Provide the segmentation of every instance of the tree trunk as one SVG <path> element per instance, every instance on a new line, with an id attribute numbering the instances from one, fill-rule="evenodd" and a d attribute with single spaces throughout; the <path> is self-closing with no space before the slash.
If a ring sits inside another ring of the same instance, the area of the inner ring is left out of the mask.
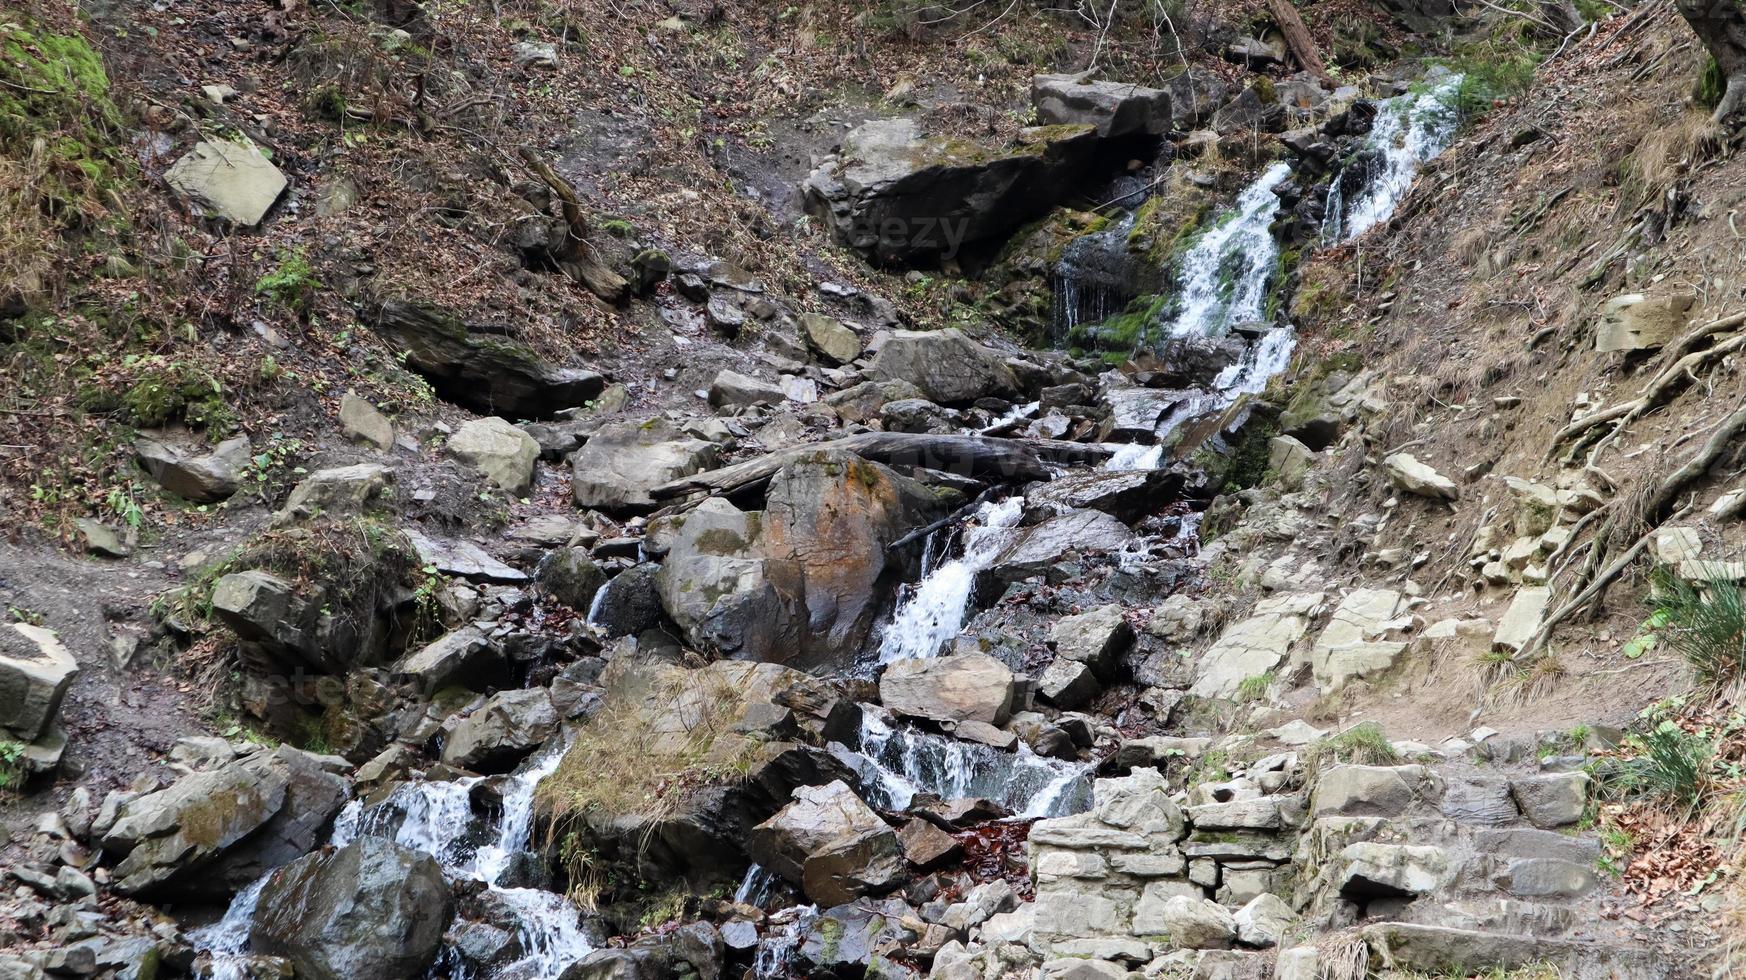
<path id="1" fill-rule="evenodd" d="M 1334 80 L 1328 72 L 1318 48 L 1301 18 L 1290 0 L 1267 0 L 1268 7 L 1284 38 L 1293 57 L 1303 69 L 1309 72 L 1321 81 L 1333 84 Z"/>
<path id="2" fill-rule="evenodd" d="M 1731 122 L 1746 104 L 1746 12 L 1741 11 L 1740 0 L 1677 0 L 1677 7 L 1700 41 L 1715 60 L 1727 84 L 1714 114 L 1716 122 Z"/>
<path id="3" fill-rule="evenodd" d="M 1570 35 L 1585 25 L 1586 20 L 1571 0 L 1541 0 L 1540 7 L 1542 13 L 1560 36 Z"/>

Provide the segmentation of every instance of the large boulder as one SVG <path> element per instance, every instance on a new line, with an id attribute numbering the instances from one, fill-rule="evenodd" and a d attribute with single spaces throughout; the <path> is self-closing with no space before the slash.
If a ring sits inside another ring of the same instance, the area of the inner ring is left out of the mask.
<path id="1" fill-rule="evenodd" d="M 1459 498 L 1459 488 L 1455 483 L 1409 453 L 1394 453 L 1384 458 L 1384 471 L 1390 482 L 1402 491 L 1413 495 L 1435 499 L 1452 501 Z"/>
<path id="2" fill-rule="evenodd" d="M 946 722 L 980 722 L 997 726 L 1006 722 L 1012 707 L 1014 674 L 1002 662 L 986 654 L 971 653 L 935 658 L 921 658 L 899 661 L 886 669 L 879 682 L 881 702 L 890 710 L 900 715 Z"/>
<path id="3" fill-rule="evenodd" d="M 1352 900 L 1363 901 L 1375 898 L 1413 897 L 1435 891 L 1449 882 L 1453 875 L 1449 854 L 1440 847 L 1416 845 L 1359 842 L 1345 846 L 1336 859 L 1340 894 Z"/>
<path id="4" fill-rule="evenodd" d="M 799 885 L 810 900 L 822 905 L 837 905 L 865 895 L 887 891 L 901 881 L 906 869 L 897 834 L 841 780 L 822 786 L 796 789 L 793 802 L 753 829 L 749 844 L 751 855 L 763 866 Z"/>
<path id="5" fill-rule="evenodd" d="M 1093 80 L 1081 74 L 1069 75 L 1038 75 L 1032 81 L 1031 98 L 1038 120 L 1045 125 L 1092 125 L 1101 139 L 1131 135 L 1162 136 L 1170 131 L 1172 123 L 1171 99 L 1168 92 L 1127 83 Z"/>
<path id="6" fill-rule="evenodd" d="M 1320 608 L 1323 598 L 1322 593 L 1292 593 L 1266 599 L 1257 604 L 1250 616 L 1230 626 L 1203 655 L 1197 669 L 1197 678 L 1190 693 L 1203 698 L 1234 698 L 1245 681 L 1272 671 L 1286 659 L 1294 645 L 1307 633 L 1310 621 Z"/>
<path id="7" fill-rule="evenodd" d="M 943 404 L 966 403 L 985 397 L 1008 397 L 1018 394 L 1018 380 L 999 353 L 974 341 L 956 327 L 930 331 L 895 331 L 888 336 L 868 367 L 869 375 L 878 380 L 910 382 L 929 400 Z"/>
<path id="8" fill-rule="evenodd" d="M 729 369 L 722 369 L 712 381 L 708 394 L 710 406 L 720 409 L 731 409 L 782 404 L 787 398 L 783 390 L 779 385 Z"/>
<path id="9" fill-rule="evenodd" d="M 484 773 L 506 772 L 524 757 L 547 740 L 557 730 L 558 718 L 551 697 L 543 687 L 498 692 L 460 722 L 450 734 L 443 747 L 442 760 L 445 764 Z"/>
<path id="10" fill-rule="evenodd" d="M 410 652 L 393 666 L 394 679 L 415 684 L 419 692 L 430 697 L 451 684 L 480 685 L 494 681 L 507 682 L 507 668 L 502 654 L 477 626 L 468 625 L 445 635 L 415 651 Z"/>
<path id="11" fill-rule="evenodd" d="M 1125 618 L 1122 605 L 1110 603 L 1079 614 L 1062 617 L 1051 629 L 1051 639 L 1059 657 L 1087 665 L 1102 679 L 1109 680 L 1115 676 L 1121 657 L 1133 643 L 1135 635 Z"/>
<path id="12" fill-rule="evenodd" d="M 1231 947 L 1238 935 L 1238 924 L 1230 911 L 1210 900 L 1183 895 L 1164 897 L 1160 891 L 1148 890 L 1134 909 L 1133 932 L 1142 935 L 1157 935 L 1166 937 L 1170 945 L 1182 949 L 1226 949 Z"/>
<path id="13" fill-rule="evenodd" d="M 311 519 L 318 516 L 339 517 L 360 513 L 373 501 L 380 499 L 394 480 L 394 471 L 387 466 L 373 463 L 362 463 L 345 466 L 320 469 L 311 474 L 295 486 L 281 510 L 274 516 L 274 523 L 281 526 Z"/>
<path id="14" fill-rule="evenodd" d="M 847 364 L 859 357 L 862 351 L 862 342 L 854 331 L 837 319 L 816 313 L 802 313 L 799 317 L 799 324 L 809 347 L 828 363 L 838 365 Z"/>
<path id="15" fill-rule="evenodd" d="M 177 160 L 164 175 L 166 183 L 199 211 L 241 227 L 253 227 L 259 223 L 287 186 L 287 179 L 251 140 L 212 139 L 198 142 L 192 150 Z"/>
<path id="16" fill-rule="evenodd" d="M 719 980 L 726 948 L 720 933 L 710 923 L 699 921 L 686 924 L 670 931 L 645 936 L 622 948 L 612 947 L 595 950 L 567 968 L 559 975 L 559 980 L 669 980 L 676 977 L 692 980 Z"/>
<path id="17" fill-rule="evenodd" d="M 9 629 L 0 630 L 0 732 L 10 740 L 31 744 L 47 734 L 56 721 L 63 697 L 79 670 L 76 660 L 51 630 L 25 623 L 12 623 Z"/>
<path id="18" fill-rule="evenodd" d="M 993 586 L 1003 586 L 1034 575 L 1045 574 L 1074 555 L 1108 554 L 1119 551 L 1136 540 L 1133 532 L 1124 524 L 1111 515 L 1096 510 L 1071 510 L 1047 519 L 1036 525 L 1012 530 L 979 578 L 979 588 L 985 581 Z"/>
<path id="19" fill-rule="evenodd" d="M 102 842 L 106 855 L 122 857 L 113 870 L 114 886 L 123 893 L 183 899 L 222 900 L 268 871 L 309 852 L 348 795 L 345 779 L 326 770 L 323 759 L 284 745 L 269 753 L 258 752 L 218 768 L 189 774 L 166 788 L 124 803 Z"/>
<path id="20" fill-rule="evenodd" d="M 246 435 L 220 442 L 209 454 L 193 454 L 154 439 L 142 437 L 135 442 L 135 454 L 140 465 L 154 481 L 171 493 L 195 503 L 215 503 L 231 497 L 239 489 L 244 472 L 250 461 L 250 443 Z"/>
<path id="21" fill-rule="evenodd" d="M 751 830 L 790 803 L 796 788 L 852 778 L 850 771 L 827 751 L 798 741 L 846 740 L 858 728 L 860 715 L 811 676 L 776 664 L 721 660 L 695 670 L 615 656 L 599 680 L 606 692 L 603 709 L 585 722 L 558 770 L 536 799 L 539 821 L 557 819 L 579 788 L 588 804 L 569 824 L 606 863 L 631 875 L 697 882 L 732 882 L 744 873 Z M 602 751 L 618 752 L 634 753 L 633 771 L 658 774 L 669 790 L 657 801 L 618 785 L 591 785 L 601 767 L 593 761 Z"/>
<path id="22" fill-rule="evenodd" d="M 364 836 L 335 852 L 312 854 L 277 870 L 263 885 L 249 936 L 254 952 L 288 959 L 299 980 L 409 980 L 423 975 L 437 957 L 453 906 L 449 885 L 435 859 L 378 837 Z"/>
<path id="23" fill-rule="evenodd" d="M 607 582 L 607 574 L 584 547 L 562 547 L 549 552 L 541 562 L 535 576 L 535 582 L 542 591 L 575 610 L 586 613 L 591 609 L 595 596 Z"/>
<path id="24" fill-rule="evenodd" d="M 515 497 L 526 496 L 532 485 L 535 464 L 540 454 L 539 444 L 525 432 L 502 418 L 489 417 L 468 421 L 452 436 L 448 444 L 448 451 L 462 462 L 476 470 L 491 483 Z"/>
<path id="25" fill-rule="evenodd" d="M 258 667 L 304 668 L 326 673 L 338 673 L 355 664 L 378 663 L 387 646 L 387 621 L 374 614 L 377 601 L 370 596 L 386 597 L 393 583 L 373 582 L 359 600 L 352 604 L 338 602 L 330 589 L 320 584 L 301 586 L 267 571 L 257 569 L 225 574 L 214 583 L 210 599 L 215 617 L 236 634 L 243 644 L 245 659 Z M 346 605 L 356 605 L 348 615 Z"/>
<path id="26" fill-rule="evenodd" d="M 1031 515 L 1055 516 L 1076 510 L 1088 509 L 1106 513 L 1125 523 L 1134 523 L 1153 513 L 1169 502 L 1175 501 L 1185 480 L 1183 473 L 1177 470 L 1142 469 L 1138 470 L 1070 473 L 1044 483 L 1032 485 L 1025 490 L 1026 512 Z"/>
<path id="27" fill-rule="evenodd" d="M 1696 298 L 1691 292 L 1652 297 L 1633 293 L 1614 297 L 1602 305 L 1596 330 L 1595 347 L 1596 352 L 1620 352 L 1658 349 L 1675 340 L 1685 332 Z"/>
<path id="28" fill-rule="evenodd" d="M 882 465 L 846 453 L 822 450 L 793 459 L 770 481 L 764 512 L 743 512 L 725 500 L 711 499 L 683 516 L 656 581 L 665 610 L 693 644 L 739 658 L 811 665 L 835 663 L 859 653 L 905 566 L 889 549 L 898 539 L 946 514 L 951 499 Z"/>
<path id="29" fill-rule="evenodd" d="M 552 366 L 523 345 L 503 338 L 500 329 L 474 331 L 456 315 L 430 306 L 400 299 L 387 299 L 378 308 L 373 327 L 406 350 L 406 365 L 426 378 L 441 397 L 474 411 L 517 419 L 546 418 L 566 408 L 578 408 L 600 395 L 607 383 L 600 374 L 587 370 Z"/>
<path id="30" fill-rule="evenodd" d="M 687 436 L 662 419 L 641 422 L 626 422 L 605 426 L 571 457 L 573 497 L 578 506 L 616 513 L 631 513 L 651 510 L 658 504 L 649 492 L 664 483 L 714 467 L 719 459 L 719 446 Z"/>
<path id="31" fill-rule="evenodd" d="M 1009 147 L 987 147 L 956 137 L 923 137 L 915 120 L 896 118 L 869 121 L 843 137 L 840 154 L 815 170 L 802 185 L 808 206 L 832 227 L 840 241 L 882 263 L 912 263 L 956 255 L 964 245 L 997 238 L 1048 210 L 1082 177 L 1093 161 L 1097 139 L 1093 126 L 1051 126 L 1023 130 Z"/>
<path id="32" fill-rule="evenodd" d="M 645 561 L 626 570 L 604 583 L 589 607 L 590 621 L 606 631 L 608 636 L 635 635 L 659 625 L 663 615 L 658 580 L 661 565 Z"/>
<path id="33" fill-rule="evenodd" d="M 1405 641 L 1379 639 L 1385 632 L 1410 626 L 1410 618 L 1396 618 L 1404 606 L 1404 596 L 1394 590 L 1359 588 L 1349 593 L 1336 609 L 1329 623 L 1312 647 L 1311 662 L 1314 679 L 1324 693 L 1337 691 L 1353 680 L 1382 673 L 1391 668 L 1406 649 Z"/>
<path id="34" fill-rule="evenodd" d="M 804 966 L 797 976 L 858 976 L 899 978 L 914 975 L 898 971 L 884 956 L 894 951 L 910 949 L 917 939 L 921 926 L 915 910 L 897 897 L 881 900 L 864 899 L 825 909 L 807 923 L 797 951 L 798 959 Z"/>

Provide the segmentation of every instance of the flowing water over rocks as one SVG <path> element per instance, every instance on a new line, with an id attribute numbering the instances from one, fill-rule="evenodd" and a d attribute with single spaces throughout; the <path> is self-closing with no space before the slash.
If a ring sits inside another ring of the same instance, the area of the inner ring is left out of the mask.
<path id="1" fill-rule="evenodd" d="M 355 800 L 347 804 L 335 821 L 328 846 L 342 848 L 361 837 L 380 837 L 435 859 L 450 878 L 482 882 L 490 893 L 513 911 L 523 956 L 492 973 L 507 980 L 556 980 L 563 970 L 595 948 L 597 941 L 582 929 L 580 913 L 561 895 L 545 889 L 505 885 L 517 860 L 530 857 L 534 792 L 539 782 L 555 770 L 566 748 L 562 741 L 553 741 L 502 782 L 501 811 L 494 819 L 482 819 L 474 813 L 473 793 L 483 779 L 472 777 L 449 781 L 402 782 L 383 802 L 367 806 Z M 248 937 L 265 877 L 238 894 L 220 921 L 191 935 L 197 947 L 211 957 L 211 980 L 236 980 L 249 974 Z M 456 978 L 466 975 L 466 964 L 457 962 L 449 967 Z"/>
<path id="2" fill-rule="evenodd" d="M 1422 83 L 1421 90 L 1381 101 L 1371 130 L 1358 153 L 1351 178 L 1344 172 L 1337 174 L 1330 188 L 1322 233 L 1329 242 L 1348 242 L 1388 219 L 1410 189 L 1419 167 L 1442 152 L 1454 138 L 1461 118 L 1456 101 L 1463 77 L 1448 74 Z"/>
<path id="3" fill-rule="evenodd" d="M 642 980 L 659 977 L 1222 978 L 1363 975 L 1363 957 L 1432 975 L 1555 960 L 1576 976 L 1654 977 L 1598 868 L 1619 857 L 1574 829 L 1592 815 L 1590 768 L 1618 734 L 1447 732 L 1411 742 L 1350 721 L 1348 695 L 1394 684 L 1443 701 L 1460 685 L 1410 674 L 1520 652 L 1545 610 L 1563 522 L 1605 504 L 1588 482 L 1504 483 L 1525 505 L 1474 535 L 1483 584 L 1521 584 L 1501 623 L 1408 577 L 1439 558 L 1392 546 L 1487 493 L 1485 470 L 1438 473 L 1430 445 L 1372 463 L 1401 381 L 1346 362 L 1296 365 L 1293 289 L 1354 250 L 1314 248 L 1393 234 L 1419 168 L 1455 139 L 1461 78 L 1438 71 L 1404 95 L 1371 101 L 1262 37 L 1234 41 L 1219 72 L 1190 66 L 1165 89 L 1064 75 L 1035 80 L 1037 128 L 1002 125 L 1015 108 L 939 102 L 941 87 L 898 82 L 830 148 L 819 118 L 771 140 L 804 165 L 810 221 L 873 265 L 757 219 L 719 227 L 704 256 L 601 209 L 604 234 L 578 241 L 603 185 L 573 186 L 527 151 L 536 181 L 488 167 L 516 214 L 517 288 L 531 301 L 553 275 L 603 301 L 576 325 L 639 315 L 623 357 L 596 372 L 531 355 L 496 318 L 380 296 L 373 329 L 447 402 L 375 405 L 353 391 L 339 405 L 347 441 L 309 448 L 322 466 L 261 520 L 274 530 L 219 562 L 177 555 L 184 590 L 157 597 L 153 655 L 215 652 L 242 681 L 227 707 L 288 744 L 269 750 L 235 735 L 167 739 L 161 768 L 70 799 L 7 852 L 29 856 L 0 915 L 0 943 L 65 944 L 0 961 L 0 977 L 139 980 L 144 967 L 227 980 Z M 54 724 L 75 663 L 44 628 L 0 626 L 0 693 L 20 703 L 0 730 L 51 771 L 68 736 Z M 134 453 L 164 491 L 195 499 L 162 462 L 213 460 L 153 440 Z M 519 65 L 560 72 L 577 46 L 514 41 Z M 93 553 L 124 560 L 136 542 L 80 523 Z M 166 938 L 128 966 L 112 939 L 126 928 Z M 702 38 L 676 3 L 652 46 Z M 751 182 L 750 213 L 793 189 L 793 175 Z M 742 139 L 724 130 L 712 159 L 738 182 Z M 1654 543 L 1681 564 L 1709 541 L 1695 532 Z M 1019 349 L 986 316 L 1055 342 L 1052 350 Z M 195 894 L 223 917 L 181 934 Z M 710 28 L 731 37 L 740 6 L 716 4 Z M 217 454 L 234 463 L 264 448 L 234 435 Z M 299 220 L 295 203 L 262 226 L 263 238 Z M 643 66 L 625 63 L 617 80 L 643 86 Z M 1363 83 L 1403 92 L 1394 69 Z"/>

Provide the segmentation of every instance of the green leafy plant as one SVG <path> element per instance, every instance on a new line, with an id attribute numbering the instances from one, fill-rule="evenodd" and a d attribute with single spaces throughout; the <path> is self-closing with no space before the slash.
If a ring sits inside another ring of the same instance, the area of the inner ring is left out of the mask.
<path id="1" fill-rule="evenodd" d="M 277 266 L 262 276 L 256 283 L 255 293 L 266 297 L 272 302 L 299 313 L 307 310 L 315 292 L 321 284 L 303 249 L 288 249 L 280 252 Z"/>
<path id="2" fill-rule="evenodd" d="M 23 743 L 9 739 L 0 739 L 0 792 L 13 792 L 24 782 L 25 774 L 21 760 L 28 747 Z"/>
<path id="3" fill-rule="evenodd" d="M 1636 754 L 1612 772 L 1607 780 L 1614 787 L 1627 793 L 1652 797 L 1690 810 L 1701 804 L 1712 786 L 1715 747 L 1711 739 L 1701 733 L 1688 732 L 1670 720 L 1664 720 L 1644 733 L 1626 737 L 1625 747 Z"/>

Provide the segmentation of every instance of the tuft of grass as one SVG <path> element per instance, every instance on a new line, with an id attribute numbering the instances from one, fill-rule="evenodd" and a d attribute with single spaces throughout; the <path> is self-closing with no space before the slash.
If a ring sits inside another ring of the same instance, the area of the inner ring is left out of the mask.
<path id="1" fill-rule="evenodd" d="M 1401 758 L 1379 725 L 1374 722 L 1363 722 L 1313 745 L 1304 755 L 1304 764 L 1307 771 L 1315 772 L 1336 764 L 1377 765 L 1395 765 L 1401 763 Z"/>
<path id="2" fill-rule="evenodd" d="M 680 809 L 699 789 L 743 778 L 759 742 L 731 731 L 745 707 L 745 695 L 726 678 L 677 669 L 658 674 L 643 697 L 615 697 L 583 726 L 554 773 L 539 784 L 539 798 L 558 823 L 572 830 L 575 821 L 597 814 L 612 820 L 639 818 L 650 828 Z"/>
<path id="3" fill-rule="evenodd" d="M 1271 670 L 1262 674 L 1249 677 L 1240 682 L 1237 691 L 1237 699 L 1239 703 L 1246 703 L 1265 699 L 1276 678 L 1276 672 Z"/>
<path id="4" fill-rule="evenodd" d="M 1645 733 L 1627 737 L 1625 747 L 1636 754 L 1608 774 L 1607 781 L 1614 789 L 1632 795 L 1647 796 L 1690 812 L 1701 805 L 1714 786 L 1715 745 L 1706 735 L 1686 731 L 1670 720 L 1664 720 Z"/>
<path id="5" fill-rule="evenodd" d="M 1746 598 L 1738 584 L 1727 580 L 1716 580 L 1697 585 L 1684 581 L 1667 568 L 1658 568 L 1652 577 L 1659 608 L 1652 619 L 1660 623 L 1658 634 L 1662 642 L 1682 656 L 1691 666 L 1699 682 L 1712 687 L 1724 687 L 1746 679 Z"/>

